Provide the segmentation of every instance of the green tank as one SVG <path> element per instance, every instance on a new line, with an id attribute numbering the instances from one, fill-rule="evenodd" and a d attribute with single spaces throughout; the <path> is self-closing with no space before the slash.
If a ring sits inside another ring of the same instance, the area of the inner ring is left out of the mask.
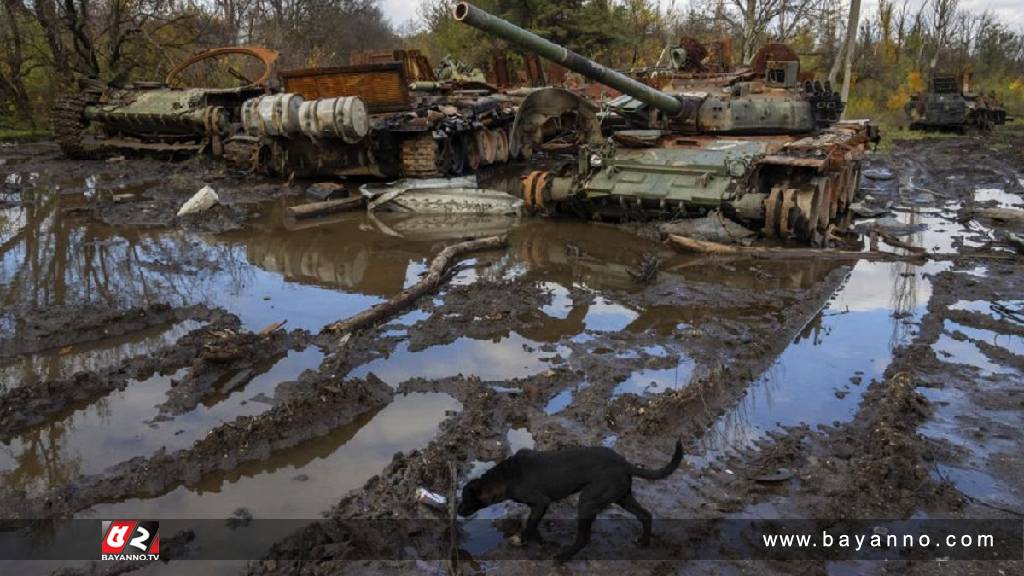
<path id="1" fill-rule="evenodd" d="M 878 140 L 877 129 L 866 120 L 840 121 L 843 104 L 828 84 L 801 79 L 799 58 L 785 45 L 771 44 L 761 49 L 749 68 L 731 72 L 678 73 L 637 79 L 604 66 L 464 2 L 455 6 L 453 18 L 622 93 L 598 107 L 562 89 L 543 89 L 528 96 L 520 107 L 511 138 L 512 153 L 524 157 L 550 149 L 550 135 L 566 124 L 575 126 L 576 165 L 561 171 L 535 171 L 523 178 L 523 203 L 533 211 L 569 211 L 597 219 L 643 219 L 700 216 L 716 210 L 764 235 L 821 243 L 832 224 L 842 217 L 857 191 L 862 158 L 870 142 Z M 679 47 L 673 53 L 674 59 L 689 60 Z M 566 150 L 564 136 L 557 143 Z"/>

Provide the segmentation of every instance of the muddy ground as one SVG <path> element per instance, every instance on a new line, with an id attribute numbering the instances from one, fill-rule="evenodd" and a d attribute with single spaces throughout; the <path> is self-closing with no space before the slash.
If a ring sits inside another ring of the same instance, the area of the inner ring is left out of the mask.
<path id="1" fill-rule="evenodd" d="M 855 225 L 895 235 L 932 255 L 910 261 L 793 260 L 781 262 L 679 255 L 652 238 L 650 229 L 558 220 L 381 220 L 354 213 L 298 224 L 283 217 L 284 207 L 301 201 L 305 183 L 273 182 L 225 172 L 216 164 L 139 159 L 69 163 L 47 143 L 0 147 L 0 328 L 0 517 L 305 519 L 309 526 L 267 545 L 267 552 L 300 560 L 142 565 L 65 563 L 65 573 L 181 573 L 296 574 L 445 572 L 435 552 L 451 543 L 444 532 L 375 530 L 352 520 L 440 517 L 414 499 L 419 486 L 446 494 L 451 463 L 463 480 L 523 447 L 543 449 L 603 444 L 648 467 L 667 461 L 676 437 L 687 448 L 684 466 L 666 481 L 635 481 L 634 494 L 660 518 L 1020 518 L 1024 509 L 1023 450 L 1024 291 L 1020 258 L 1008 236 L 1015 224 L 981 217 L 979 207 L 1024 207 L 1024 130 L 1011 126 L 989 135 L 897 142 L 889 153 L 871 155 L 861 187 L 864 214 Z M 734 573 L 1020 573 L 1021 562 L 618 562 L 581 557 L 561 567 L 551 563 L 554 547 L 517 549 L 508 540 L 525 508 L 493 507 L 459 534 L 463 572 Z M 508 231 L 509 249 L 473 255 L 460 263 L 446 287 L 397 318 L 345 338 L 320 333 L 324 326 L 389 298 L 415 281 L 441 247 L 468 235 Z M 638 526 L 618 522 L 595 532 L 592 548 L 630 553 Z M 177 206 L 206 183 L 217 189 L 223 205 L 198 216 L 176 218 Z M 203 538 L 168 534 L 179 557 L 202 554 Z M 403 561 L 356 561 L 373 548 L 401 550 Z M 660 263 L 653 282 L 639 283 L 630 271 L 656 257 Z M 572 531 L 561 523 L 541 527 L 552 541 L 567 543 Z M 58 567 L 45 563 L 10 564 L 23 573 L 48 573 Z M 552 505 L 549 518 L 573 518 L 573 500 Z"/>

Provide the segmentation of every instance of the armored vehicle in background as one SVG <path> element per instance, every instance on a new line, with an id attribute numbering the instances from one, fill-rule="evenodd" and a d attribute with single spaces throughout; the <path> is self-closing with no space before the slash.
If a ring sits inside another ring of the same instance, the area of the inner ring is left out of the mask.
<path id="1" fill-rule="evenodd" d="M 964 74 L 962 83 L 955 75 L 945 74 L 934 74 L 930 80 L 928 91 L 922 94 L 914 94 L 905 107 L 905 112 L 911 121 L 910 128 L 916 130 L 944 130 L 964 132 L 969 129 L 990 130 L 993 126 L 1005 124 L 1007 117 L 1006 110 L 993 95 L 972 94 L 966 85 L 969 75 Z"/>
<path id="2" fill-rule="evenodd" d="M 308 177 L 339 177 L 360 176 L 382 178 L 447 176 L 509 161 L 508 130 L 515 116 L 515 103 L 481 81 L 437 80 L 425 57 L 413 49 L 357 54 L 358 65 L 286 71 L 275 77 L 276 52 L 258 47 L 228 47 L 201 52 L 175 68 L 162 83 L 138 83 L 117 87 L 83 80 L 80 92 L 58 100 L 51 113 L 52 130 L 65 155 L 76 158 L 123 152 L 151 152 L 222 157 L 235 168 L 273 175 Z M 179 76 L 203 61 L 240 86 L 224 87 L 181 87 Z M 256 59 L 263 67 L 253 79 L 220 59 L 238 55 Z"/>
<path id="3" fill-rule="evenodd" d="M 785 46 L 769 45 L 759 53 L 750 69 L 731 73 L 669 74 L 660 89 L 612 70 L 463 2 L 456 5 L 454 18 L 623 93 L 603 106 L 609 112 L 599 116 L 600 128 L 581 131 L 582 144 L 577 148 L 575 165 L 556 172 L 540 171 L 529 174 L 523 181 L 523 199 L 529 209 L 577 212 L 592 218 L 670 218 L 704 214 L 714 209 L 769 236 L 821 242 L 831 224 L 843 214 L 857 192 L 862 156 L 878 131 L 867 121 L 840 121 L 843 104 L 827 83 L 800 80 L 800 60 Z M 512 153 L 528 156 L 535 150 L 545 150 L 545 136 L 570 113 L 576 118 L 594 117 L 593 107 L 573 100 L 563 91 L 537 91 L 522 103 L 512 134 Z M 682 46 L 672 55 L 677 62 L 690 61 Z"/>

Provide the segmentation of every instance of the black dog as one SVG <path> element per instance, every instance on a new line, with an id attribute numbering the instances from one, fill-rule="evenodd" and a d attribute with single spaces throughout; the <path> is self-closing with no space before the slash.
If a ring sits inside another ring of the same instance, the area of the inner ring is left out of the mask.
<path id="1" fill-rule="evenodd" d="M 524 544 L 532 539 L 540 539 L 538 525 L 551 503 L 579 492 L 577 531 L 574 543 L 556 556 L 558 562 L 565 562 L 589 543 L 592 525 L 596 515 L 614 502 L 642 521 L 643 531 L 638 543 L 646 547 L 650 542 L 652 516 L 632 495 L 631 487 L 634 476 L 650 480 L 664 479 L 678 468 L 683 456 L 682 444 L 677 441 L 671 461 L 661 469 L 650 470 L 634 466 L 623 457 L 609 448 L 591 447 L 551 451 L 521 450 L 464 487 L 458 511 L 461 516 L 470 516 L 482 508 L 510 499 L 530 506 L 531 511 L 522 538 Z"/>

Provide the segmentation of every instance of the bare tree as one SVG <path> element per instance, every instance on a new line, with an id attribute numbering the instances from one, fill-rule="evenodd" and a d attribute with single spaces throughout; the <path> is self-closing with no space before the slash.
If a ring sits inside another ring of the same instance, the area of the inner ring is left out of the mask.
<path id="1" fill-rule="evenodd" d="M 859 27 L 860 7 L 860 0 L 851 0 L 851 3 L 846 33 L 846 45 L 844 57 L 844 74 L 843 83 L 841 91 L 841 98 L 844 103 L 848 103 L 852 72 L 853 53 L 856 45 L 857 32 Z"/>

